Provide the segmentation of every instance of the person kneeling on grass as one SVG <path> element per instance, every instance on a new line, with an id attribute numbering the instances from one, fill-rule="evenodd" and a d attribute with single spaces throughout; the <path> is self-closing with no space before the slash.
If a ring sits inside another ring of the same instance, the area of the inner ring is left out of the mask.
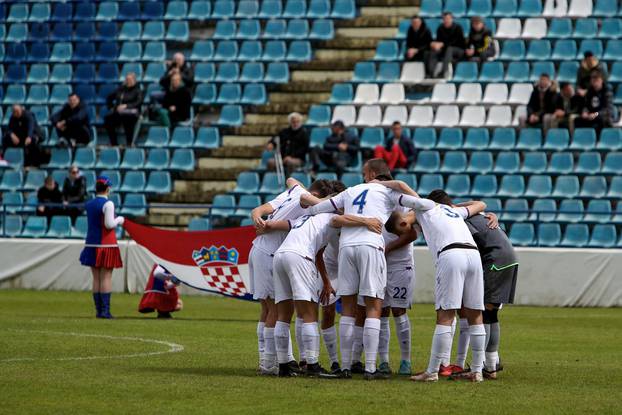
<path id="1" fill-rule="evenodd" d="M 139 313 L 150 313 L 157 310 L 157 318 L 161 318 L 168 319 L 172 318 L 171 312 L 180 311 L 183 305 L 176 288 L 180 283 L 178 279 L 161 265 L 154 265 L 146 285 L 145 290 L 139 305 Z"/>
<path id="2" fill-rule="evenodd" d="M 123 266 L 115 232 L 117 226 L 123 225 L 125 219 L 121 216 L 115 217 L 113 201 L 107 200 L 111 190 L 111 182 L 107 176 L 99 176 L 96 180 L 96 197 L 86 203 L 87 221 L 88 226 L 85 246 L 80 255 L 80 261 L 83 266 L 90 266 L 93 278 L 93 284 L 92 289 L 97 318 L 113 319 L 110 313 L 110 300 L 112 288 L 112 272 L 114 268 L 119 268 Z"/>

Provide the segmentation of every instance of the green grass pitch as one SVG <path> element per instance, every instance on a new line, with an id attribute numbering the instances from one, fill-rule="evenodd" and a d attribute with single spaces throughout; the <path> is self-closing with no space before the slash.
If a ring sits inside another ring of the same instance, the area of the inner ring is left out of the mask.
<path id="1" fill-rule="evenodd" d="M 352 380 L 286 379 L 258 377 L 255 373 L 257 363 L 255 330 L 258 304 L 222 298 L 184 297 L 185 309 L 169 322 L 136 313 L 139 295 L 112 295 L 112 311 L 118 319 L 106 321 L 93 319 L 90 293 L 16 291 L 3 290 L 0 297 L 0 414 L 84 414 L 88 413 L 141 414 L 271 413 L 376 414 L 454 414 L 619 413 L 622 382 L 622 309 L 588 309 L 509 307 L 501 312 L 502 330 L 501 356 L 506 368 L 498 380 L 478 384 L 444 381 L 434 384 L 415 384 L 397 376 L 388 381 L 365 382 L 361 377 Z M 434 324 L 434 312 L 431 305 L 417 305 L 410 313 L 413 325 L 413 346 L 414 366 L 418 371 L 426 367 Z M 392 333 L 391 358 L 395 369 L 399 361 L 398 345 Z M 181 352 L 165 353 L 176 345 L 184 346 Z"/>

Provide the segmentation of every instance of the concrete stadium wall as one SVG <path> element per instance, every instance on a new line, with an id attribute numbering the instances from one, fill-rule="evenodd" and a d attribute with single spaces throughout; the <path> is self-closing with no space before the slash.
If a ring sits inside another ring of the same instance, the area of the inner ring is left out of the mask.
<path id="1" fill-rule="evenodd" d="M 622 250 L 583 249 L 518 248 L 519 276 L 515 304 L 543 306 L 609 307 L 622 306 Z M 90 291 L 91 282 L 89 269 L 80 265 L 78 259 L 84 242 L 75 240 L 0 239 L 0 260 L 3 266 L 0 270 L 0 289 L 18 288 L 22 289 Z M 113 291 L 120 292 L 141 293 L 153 263 L 143 248 L 130 241 L 121 241 L 120 246 L 125 267 L 113 273 Z M 415 301 L 421 303 L 433 303 L 434 285 L 434 260 L 426 247 L 416 247 L 414 252 L 416 273 Z M 188 295 L 210 295 L 184 286 L 181 293 Z"/>

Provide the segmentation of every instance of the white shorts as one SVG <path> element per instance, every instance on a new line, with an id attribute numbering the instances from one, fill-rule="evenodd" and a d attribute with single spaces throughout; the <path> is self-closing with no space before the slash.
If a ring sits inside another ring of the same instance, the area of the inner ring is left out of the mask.
<path id="1" fill-rule="evenodd" d="M 318 282 L 319 276 L 315 264 L 312 260 L 293 252 L 276 252 L 274 259 L 274 274 L 275 302 L 278 303 L 287 300 L 318 302 Z"/>
<path id="2" fill-rule="evenodd" d="M 483 271 L 480 256 L 478 251 L 473 249 L 452 249 L 441 253 L 438 258 L 436 264 L 435 299 L 435 308 L 444 310 L 459 309 L 463 306 L 467 308 L 478 310 L 484 310 L 484 294 Z"/>
<path id="3" fill-rule="evenodd" d="M 338 278 L 338 266 L 330 265 L 325 263 L 325 267 L 332 287 L 335 291 L 337 290 Z M 328 304 L 320 304 L 323 306 L 331 305 L 335 303 L 340 298 L 339 295 L 331 294 L 329 298 Z M 318 275 L 318 285 L 317 287 L 318 293 L 321 293 L 324 285 L 320 275 Z"/>
<path id="4" fill-rule="evenodd" d="M 415 280 L 415 271 L 412 265 L 407 266 L 403 265 L 387 270 L 387 291 L 383 303 L 383 307 L 404 308 L 410 308 L 413 300 Z"/>
<path id="5" fill-rule="evenodd" d="M 366 245 L 360 246 L 347 246 L 339 249 L 338 284 L 337 294 L 341 296 L 358 294 L 362 296 L 372 297 L 384 299 L 387 279 L 386 270 L 386 261 L 383 250 L 378 248 Z"/>
<path id="6" fill-rule="evenodd" d="M 264 300 L 268 298 L 274 298 L 273 265 L 273 257 L 265 252 L 253 246 L 249 254 L 249 270 L 251 290 L 254 299 L 259 300 Z"/>

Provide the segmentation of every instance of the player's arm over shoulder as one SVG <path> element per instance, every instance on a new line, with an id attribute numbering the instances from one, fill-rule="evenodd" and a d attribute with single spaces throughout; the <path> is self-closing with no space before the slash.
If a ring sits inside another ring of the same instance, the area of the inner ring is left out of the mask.
<path id="1" fill-rule="evenodd" d="M 456 209 L 464 218 L 471 217 L 477 214 L 481 213 L 485 210 L 487 206 L 485 202 L 481 201 L 469 201 L 465 202 L 455 205 L 459 208 L 461 207 L 466 209 Z"/>

